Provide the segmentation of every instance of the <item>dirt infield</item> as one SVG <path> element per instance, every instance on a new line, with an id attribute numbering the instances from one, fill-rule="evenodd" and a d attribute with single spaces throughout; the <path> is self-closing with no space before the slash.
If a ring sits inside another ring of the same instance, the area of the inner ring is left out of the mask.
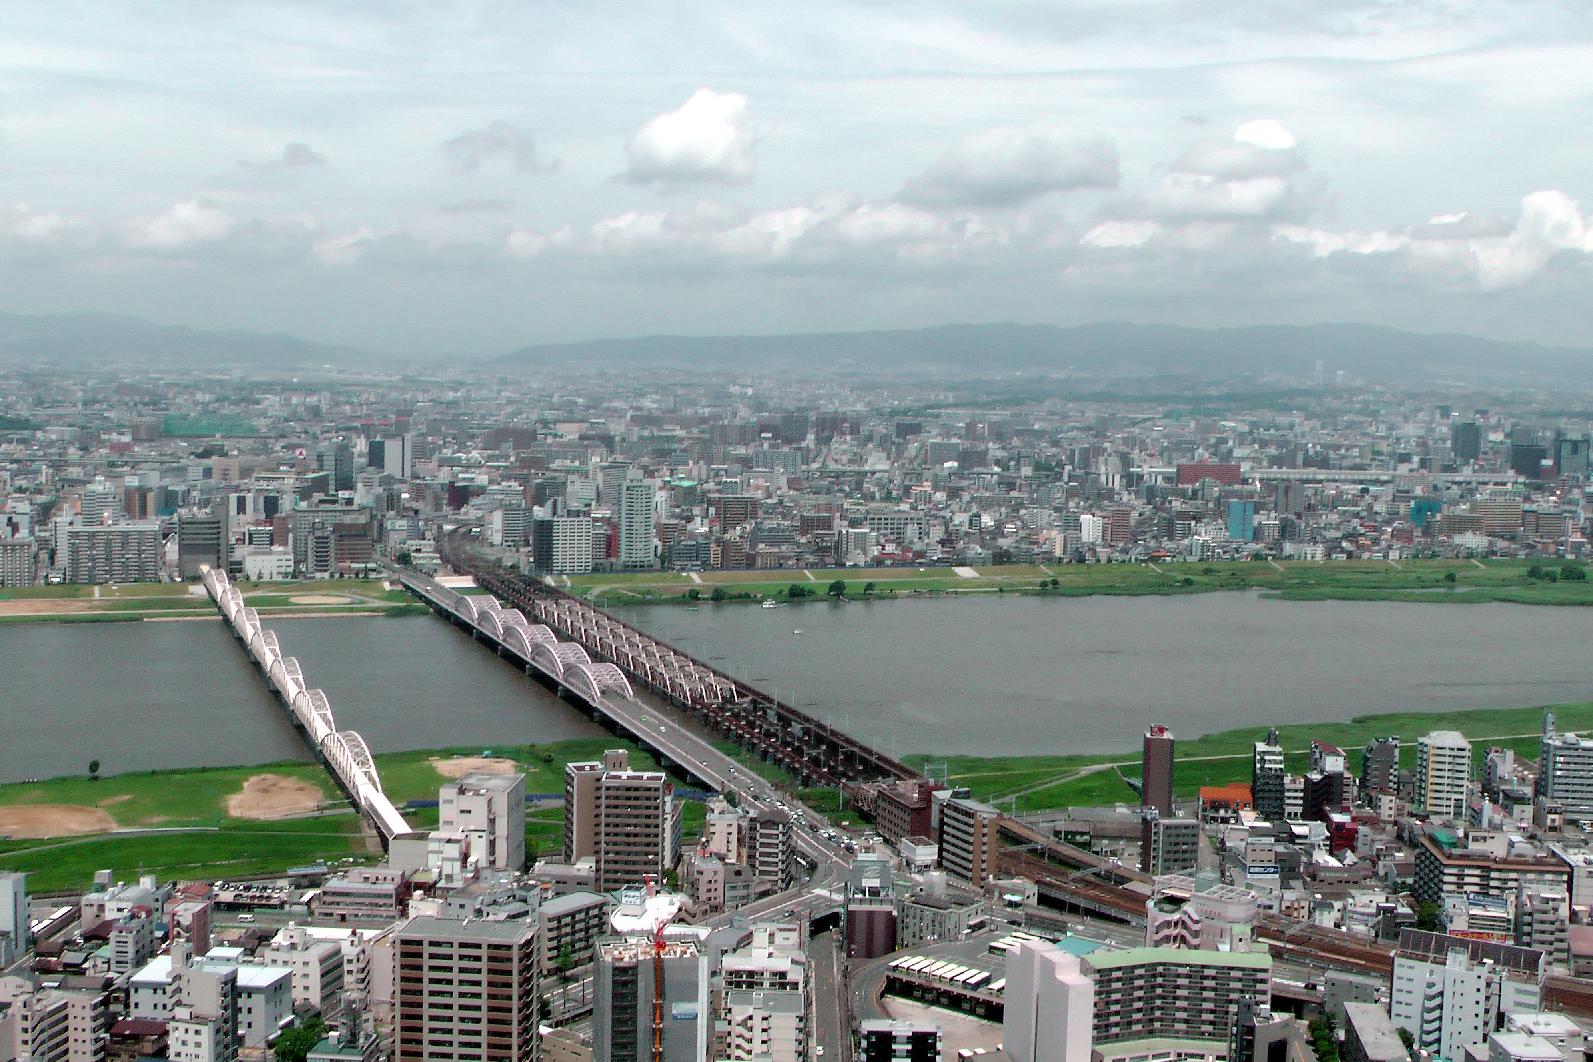
<path id="1" fill-rule="evenodd" d="M 341 605 L 353 603 L 353 599 L 345 596 L 324 594 L 310 594 L 290 597 L 290 603 L 300 605 Z"/>
<path id="2" fill-rule="evenodd" d="M 248 778 L 241 791 L 227 796 L 227 812 L 231 817 L 258 820 L 278 819 L 316 811 L 320 806 L 324 797 L 318 788 L 303 780 L 275 774 L 257 774 Z"/>
<path id="3" fill-rule="evenodd" d="M 55 615 L 85 613 L 94 611 L 92 600 L 68 599 L 64 600 L 24 598 L 12 600 L 0 600 L 0 616 L 47 615 Z"/>
<path id="4" fill-rule="evenodd" d="M 107 832 L 115 828 L 115 821 L 108 813 L 100 809 L 71 805 L 41 804 L 0 806 L 0 835 L 18 839 L 32 839 L 82 835 Z"/>
<path id="5" fill-rule="evenodd" d="M 475 756 L 464 756 L 445 759 L 433 757 L 429 761 L 436 771 L 443 776 L 453 779 L 461 778 L 470 773 L 505 774 L 514 773 L 517 769 L 516 763 L 512 760 L 501 758 L 487 758 Z"/>

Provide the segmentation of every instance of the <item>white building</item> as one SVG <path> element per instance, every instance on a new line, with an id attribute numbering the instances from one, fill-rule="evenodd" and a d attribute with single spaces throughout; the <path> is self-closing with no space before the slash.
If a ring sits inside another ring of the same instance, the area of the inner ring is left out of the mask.
<path id="1" fill-rule="evenodd" d="M 1003 1045 L 1012 1062 L 1090 1062 L 1093 1040 L 1094 982 L 1083 972 L 1079 958 L 1048 942 L 1024 941 L 1008 953 L 1004 996 Z"/>
<path id="2" fill-rule="evenodd" d="M 18 872 L 0 872 L 0 966 L 8 966 L 28 949 L 30 919 L 26 875 Z"/>
<path id="3" fill-rule="evenodd" d="M 621 485 L 617 504 L 615 508 L 618 526 L 618 566 L 624 570 L 645 570 L 654 567 L 654 512 L 656 492 L 655 486 L 651 481 L 626 479 Z"/>
<path id="4" fill-rule="evenodd" d="M 725 1033 L 719 1057 L 736 1062 L 807 1062 L 811 1053 L 812 981 L 799 927 L 760 925 L 753 928 L 751 941 L 722 959 L 721 973 L 723 984 L 719 1022 Z"/>
<path id="5" fill-rule="evenodd" d="M 520 871 L 525 864 L 525 776 L 521 774 L 495 774 L 476 772 L 443 786 L 440 791 L 439 833 L 463 836 L 468 840 L 472 865 L 481 868 Z"/>
<path id="6" fill-rule="evenodd" d="M 1516 947 L 1408 930 L 1401 937 L 1400 948 L 1395 957 L 1390 1012 L 1394 1025 L 1411 1033 L 1416 1047 L 1453 1059 L 1465 1058 L 1465 1048 L 1486 1044 L 1489 1034 L 1499 1027 L 1503 1013 L 1539 1011 L 1544 967 L 1543 953 Z"/>
<path id="7" fill-rule="evenodd" d="M 293 563 L 292 552 L 287 546 L 248 546 L 243 548 L 241 553 L 243 577 L 251 581 L 285 581 L 293 578 Z"/>
<path id="8" fill-rule="evenodd" d="M 1463 735 L 1454 731 L 1434 731 L 1418 739 L 1415 792 L 1412 810 L 1425 812 L 1432 816 L 1458 819 L 1464 816 L 1471 762 L 1471 744 Z"/>
<path id="9" fill-rule="evenodd" d="M 343 944 L 336 940 L 319 938 L 303 927 L 291 926 L 279 931 L 270 944 L 257 950 L 257 957 L 270 964 L 288 968 L 291 972 L 292 1002 L 315 1007 L 325 1014 L 334 1014 L 340 1009 L 339 1000 L 345 985 L 345 960 Z"/>

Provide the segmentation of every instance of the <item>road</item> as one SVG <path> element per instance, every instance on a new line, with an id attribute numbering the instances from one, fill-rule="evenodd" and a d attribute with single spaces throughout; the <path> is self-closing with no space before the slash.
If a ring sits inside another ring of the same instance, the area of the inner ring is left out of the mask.
<path id="1" fill-rule="evenodd" d="M 814 1040 L 826 1062 L 847 1062 L 851 1052 L 851 1014 L 845 975 L 844 947 L 838 934 L 832 928 L 811 936 L 808 951 L 809 959 L 814 975 L 813 1022 Z"/>

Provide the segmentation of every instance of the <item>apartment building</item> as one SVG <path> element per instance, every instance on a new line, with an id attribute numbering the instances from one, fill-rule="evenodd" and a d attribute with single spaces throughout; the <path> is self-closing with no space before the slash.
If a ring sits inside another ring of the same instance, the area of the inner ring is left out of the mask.
<path id="1" fill-rule="evenodd" d="M 566 765 L 564 862 L 569 863 L 591 857 L 595 864 L 594 888 L 601 893 L 651 880 L 660 881 L 677 860 L 680 834 L 680 814 L 673 798 L 673 785 L 666 773 L 659 771 L 631 771 L 627 751 L 607 750 L 601 760 Z"/>
<path id="2" fill-rule="evenodd" d="M 394 959 L 395 993 L 393 1049 L 394 1062 L 496 1062 L 537 1058 L 539 989 L 536 921 L 459 919 L 419 916 L 410 919 L 396 934 Z"/>
<path id="3" fill-rule="evenodd" d="M 1132 1057 L 1138 1049 L 1134 1042 L 1165 1038 L 1207 1041 L 1224 1050 L 1241 999 L 1266 1000 L 1270 997 L 1271 957 L 1259 952 L 1234 953 L 1157 948 L 1136 948 L 1092 953 L 1083 960 L 1095 983 L 1093 1046 L 1105 1059 Z"/>
<path id="4" fill-rule="evenodd" d="M 66 529 L 65 574 L 67 582 L 98 584 L 157 581 L 160 576 L 162 545 L 158 525 L 154 523 L 125 523 L 117 524 L 71 527 Z"/>
<path id="5" fill-rule="evenodd" d="M 1471 745 L 1460 733 L 1453 731 L 1433 731 L 1418 740 L 1414 798 L 1411 810 L 1442 818 L 1460 819 L 1464 816 L 1471 763 Z"/>
<path id="6" fill-rule="evenodd" d="M 696 942 L 666 942 L 658 946 L 651 940 L 639 939 L 604 943 L 598 946 L 593 983 L 593 1062 L 660 1062 L 653 1049 L 655 992 L 664 1017 L 660 1032 L 661 1062 L 699 1062 L 705 1056 L 711 1034 L 702 961 Z M 655 958 L 662 971 L 661 983 L 656 980 Z"/>
<path id="7" fill-rule="evenodd" d="M 1500 1026 L 1501 1015 L 1512 1012 L 1534 1012 L 1541 1009 L 1542 985 L 1547 964 L 1543 954 L 1535 950 L 1417 930 L 1403 930 L 1395 956 L 1390 1007 L 1392 1024 L 1412 1034 L 1414 1047 L 1453 1059 L 1466 1057 L 1466 1048 L 1486 1043 L 1489 1034 Z"/>
<path id="8" fill-rule="evenodd" d="M 994 876 L 994 862 L 997 849 L 997 825 L 999 813 L 994 807 L 965 797 L 952 797 L 944 800 L 941 806 L 937 839 L 942 867 L 948 875 L 973 888 L 982 888 Z"/>
<path id="9" fill-rule="evenodd" d="M 721 964 L 721 989 L 717 1027 L 724 1029 L 716 1056 L 734 1062 L 807 1062 L 812 1048 L 813 987 L 800 927 L 760 925 L 754 927 L 749 941 L 723 957 Z"/>
<path id="10" fill-rule="evenodd" d="M 1522 891 L 1570 893 L 1571 868 L 1551 852 L 1504 835 L 1472 831 L 1464 836 L 1448 829 L 1430 829 L 1415 844 L 1415 870 L 1413 894 L 1422 902 L 1443 903 L 1443 896 L 1477 893 L 1504 898 L 1513 897 Z"/>

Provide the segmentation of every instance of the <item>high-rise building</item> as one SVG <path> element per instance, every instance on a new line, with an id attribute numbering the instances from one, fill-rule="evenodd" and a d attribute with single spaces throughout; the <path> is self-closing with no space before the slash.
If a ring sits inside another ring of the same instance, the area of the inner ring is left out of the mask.
<path id="1" fill-rule="evenodd" d="M 845 904 L 845 937 L 848 958 L 872 959 L 889 953 L 896 948 L 899 908 L 890 864 L 885 860 L 867 857 L 854 860 L 849 868 Z"/>
<path id="2" fill-rule="evenodd" d="M 1554 889 L 1523 887 L 1519 891 L 1515 907 L 1515 942 L 1518 946 L 1543 952 L 1549 962 L 1564 969 L 1569 965 L 1570 902 L 1567 892 Z"/>
<path id="3" fill-rule="evenodd" d="M 1467 1048 L 1485 1044 L 1490 1033 L 1499 1027 L 1503 1013 L 1539 1011 L 1546 964 L 1544 954 L 1535 950 L 1409 929 L 1402 931 L 1394 961 L 1390 1014 L 1393 1025 L 1411 1034 L 1416 1048 L 1452 1059 L 1465 1058 Z"/>
<path id="4" fill-rule="evenodd" d="M 352 447 L 348 440 L 340 438 L 323 442 L 316 450 L 316 464 L 318 470 L 329 473 L 332 491 L 352 490 L 354 486 L 354 464 Z"/>
<path id="5" fill-rule="evenodd" d="M 1255 540 L 1255 522 L 1256 504 L 1254 500 L 1230 499 L 1227 503 L 1227 534 L 1230 541 L 1247 543 Z"/>
<path id="6" fill-rule="evenodd" d="M 953 797 L 945 800 L 941 806 L 937 841 L 941 865 L 948 875 L 973 888 L 980 889 L 993 877 L 996 853 L 998 849 L 997 832 L 999 813 L 995 808 L 967 797 Z"/>
<path id="7" fill-rule="evenodd" d="M 109 1017 L 109 993 L 98 987 L 72 988 L 61 986 L 58 976 L 46 985 L 36 974 L 7 977 L 8 984 L 0 992 L 0 1057 L 26 1059 L 30 1062 L 103 1062 L 107 1056 Z"/>
<path id="8" fill-rule="evenodd" d="M 181 512 L 177 517 L 178 561 L 179 575 L 185 582 L 200 579 L 202 566 L 225 571 L 228 558 L 227 539 L 227 523 L 223 510 L 213 512 Z"/>
<path id="9" fill-rule="evenodd" d="M 1570 818 L 1593 818 L 1593 740 L 1573 733 L 1558 733 L 1555 728 L 1555 715 L 1546 712 L 1543 737 L 1540 746 L 1539 771 L 1536 784 L 1536 795 L 1561 805 Z"/>
<path id="10" fill-rule="evenodd" d="M 394 946 L 394 979 L 395 991 L 393 1049 L 394 1062 L 519 1062 L 538 1058 L 539 972 L 537 958 L 537 928 L 534 920 L 447 919 L 428 916 L 413 917 L 397 931 Z"/>
<path id="11" fill-rule="evenodd" d="M 1431 816 L 1459 819 L 1464 816 L 1471 763 L 1471 745 L 1460 733 L 1453 731 L 1433 731 L 1418 740 L 1413 810 L 1424 812 Z"/>
<path id="12" fill-rule="evenodd" d="M 790 816 L 776 808 L 757 812 L 751 817 L 748 826 L 748 862 L 757 878 L 771 883 L 776 891 L 783 891 L 792 884 L 794 852 L 792 837 L 793 828 Z"/>
<path id="13" fill-rule="evenodd" d="M 655 565 L 654 540 L 654 510 L 656 491 L 655 485 L 651 481 L 626 479 L 620 484 L 616 509 L 618 528 L 618 566 L 624 570 L 645 570 Z"/>
<path id="14" fill-rule="evenodd" d="M 931 1022 L 894 1019 L 870 1019 L 862 1021 L 859 1030 L 860 1039 L 857 1062 L 940 1062 L 942 1035 L 939 1027 Z"/>
<path id="15" fill-rule="evenodd" d="M 595 888 L 604 892 L 649 881 L 660 882 L 677 860 L 680 832 L 680 815 L 669 776 L 661 771 L 631 771 L 626 750 L 607 750 L 601 761 L 571 763 L 566 766 L 564 858 L 569 864 L 589 857 L 595 861 Z"/>
<path id="16" fill-rule="evenodd" d="M 722 1047 L 714 1057 L 739 1062 L 808 1062 L 812 1045 L 813 986 L 800 928 L 793 925 L 754 925 L 750 941 L 724 956 L 720 965 L 721 988 L 716 1025 L 724 1030 Z"/>
<path id="17" fill-rule="evenodd" d="M 1475 422 L 1458 422 L 1451 425 L 1451 447 L 1455 459 L 1459 464 L 1479 460 L 1481 450 L 1481 426 Z"/>
<path id="18" fill-rule="evenodd" d="M 1362 798 L 1372 791 L 1396 791 L 1399 767 L 1400 739 L 1396 736 L 1372 739 L 1363 749 L 1359 785 Z"/>
<path id="19" fill-rule="evenodd" d="M 593 1062 L 698 1062 L 706 1056 L 712 1028 L 702 962 L 697 943 L 636 939 L 598 944 L 593 979 Z"/>
<path id="20" fill-rule="evenodd" d="M 66 578 L 67 582 L 100 584 L 155 581 L 159 579 L 162 550 L 158 524 L 125 523 L 66 528 Z"/>
<path id="21" fill-rule="evenodd" d="M 540 573 L 567 575 L 589 574 L 593 567 L 593 522 L 590 515 L 541 517 L 532 520 L 529 530 L 533 569 Z"/>
<path id="22" fill-rule="evenodd" d="M 525 776 L 521 774 L 494 774 L 474 772 L 441 787 L 439 795 L 439 833 L 463 835 L 468 841 L 472 865 L 482 868 L 519 871 L 525 867 Z"/>
<path id="23" fill-rule="evenodd" d="M 0 872 L 0 968 L 8 967 L 20 956 L 26 953 L 31 944 L 29 902 L 26 880 L 26 874 L 18 872 Z"/>
<path id="24" fill-rule="evenodd" d="M 1175 739 L 1170 729 L 1158 723 L 1150 727 L 1144 734 L 1142 748 L 1142 767 L 1141 806 L 1155 809 L 1163 816 L 1170 816 L 1174 813 L 1173 802 Z"/>
<path id="25" fill-rule="evenodd" d="M 1285 819 L 1285 761 L 1277 730 L 1272 728 L 1265 741 L 1253 743 L 1252 796 L 1254 808 L 1258 816 L 1271 822 L 1282 823 Z"/>
<path id="26" fill-rule="evenodd" d="M 1004 996 L 1003 1045 L 1011 1062 L 1090 1062 L 1094 1013 L 1094 983 L 1083 971 L 1080 959 L 1048 941 L 1024 941 L 1007 953 Z"/>

